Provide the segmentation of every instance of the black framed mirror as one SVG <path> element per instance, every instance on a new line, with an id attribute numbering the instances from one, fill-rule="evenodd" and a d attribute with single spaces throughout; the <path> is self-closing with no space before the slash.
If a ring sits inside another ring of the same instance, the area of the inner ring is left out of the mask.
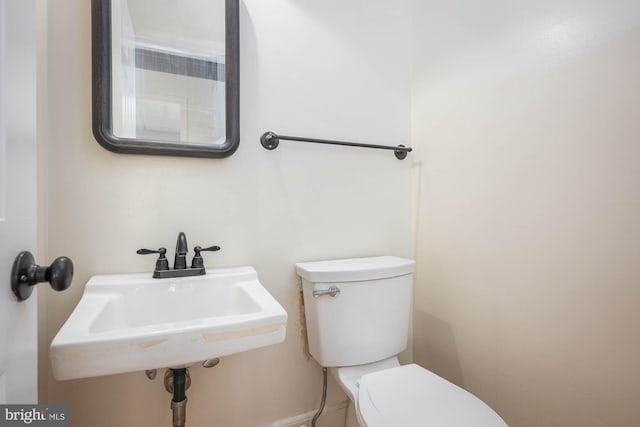
<path id="1" fill-rule="evenodd" d="M 93 133 L 96 139 L 104 148 L 117 153 L 219 158 L 231 156 L 239 144 L 239 0 L 92 0 Z"/>

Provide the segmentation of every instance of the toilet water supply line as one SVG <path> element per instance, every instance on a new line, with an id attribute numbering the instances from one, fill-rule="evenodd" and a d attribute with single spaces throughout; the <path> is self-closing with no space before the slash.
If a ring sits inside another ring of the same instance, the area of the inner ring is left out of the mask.
<path id="1" fill-rule="evenodd" d="M 319 409 L 318 410 L 312 419 L 311 427 L 316 427 L 316 422 L 317 420 L 320 416 L 323 411 L 325 405 L 327 390 L 327 368 L 323 366 L 323 388 L 322 397 Z"/>

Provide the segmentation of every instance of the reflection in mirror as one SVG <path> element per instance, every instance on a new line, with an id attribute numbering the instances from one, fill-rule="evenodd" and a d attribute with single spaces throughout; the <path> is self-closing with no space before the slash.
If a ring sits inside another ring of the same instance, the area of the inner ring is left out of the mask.
<path id="1" fill-rule="evenodd" d="M 238 45 L 237 0 L 93 0 L 94 46 L 94 133 L 101 144 L 112 151 L 134 153 L 179 155 L 209 157 L 224 157 L 234 152 L 238 143 Z"/>

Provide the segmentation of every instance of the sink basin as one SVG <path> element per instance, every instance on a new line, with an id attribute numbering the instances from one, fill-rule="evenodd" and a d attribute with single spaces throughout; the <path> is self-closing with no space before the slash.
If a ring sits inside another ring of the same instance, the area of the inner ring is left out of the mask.
<path id="1" fill-rule="evenodd" d="M 64 380 L 170 367 L 182 367 L 208 359 L 224 356 L 281 342 L 285 339 L 287 313 L 260 283 L 256 271 L 250 267 L 239 268 L 209 269 L 203 276 L 166 279 L 152 279 L 150 273 L 93 276 L 87 283 L 82 298 L 51 344 L 50 355 L 54 377 L 59 380 Z"/>

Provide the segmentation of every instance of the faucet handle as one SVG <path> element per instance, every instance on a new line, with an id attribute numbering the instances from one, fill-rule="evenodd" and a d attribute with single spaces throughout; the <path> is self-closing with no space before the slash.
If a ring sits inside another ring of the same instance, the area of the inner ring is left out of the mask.
<path id="1" fill-rule="evenodd" d="M 135 252 L 141 255 L 156 254 L 160 254 L 156 262 L 155 270 L 168 270 L 169 268 L 168 261 L 165 255 L 167 250 L 163 246 L 157 250 L 145 249 L 140 249 Z"/>
<path id="2" fill-rule="evenodd" d="M 195 254 L 193 258 L 191 268 L 204 268 L 204 264 L 203 259 L 201 255 L 201 252 L 206 251 L 210 251 L 212 252 L 221 250 L 219 246 L 212 246 L 205 248 L 200 247 L 202 246 L 195 246 L 194 249 Z"/>

